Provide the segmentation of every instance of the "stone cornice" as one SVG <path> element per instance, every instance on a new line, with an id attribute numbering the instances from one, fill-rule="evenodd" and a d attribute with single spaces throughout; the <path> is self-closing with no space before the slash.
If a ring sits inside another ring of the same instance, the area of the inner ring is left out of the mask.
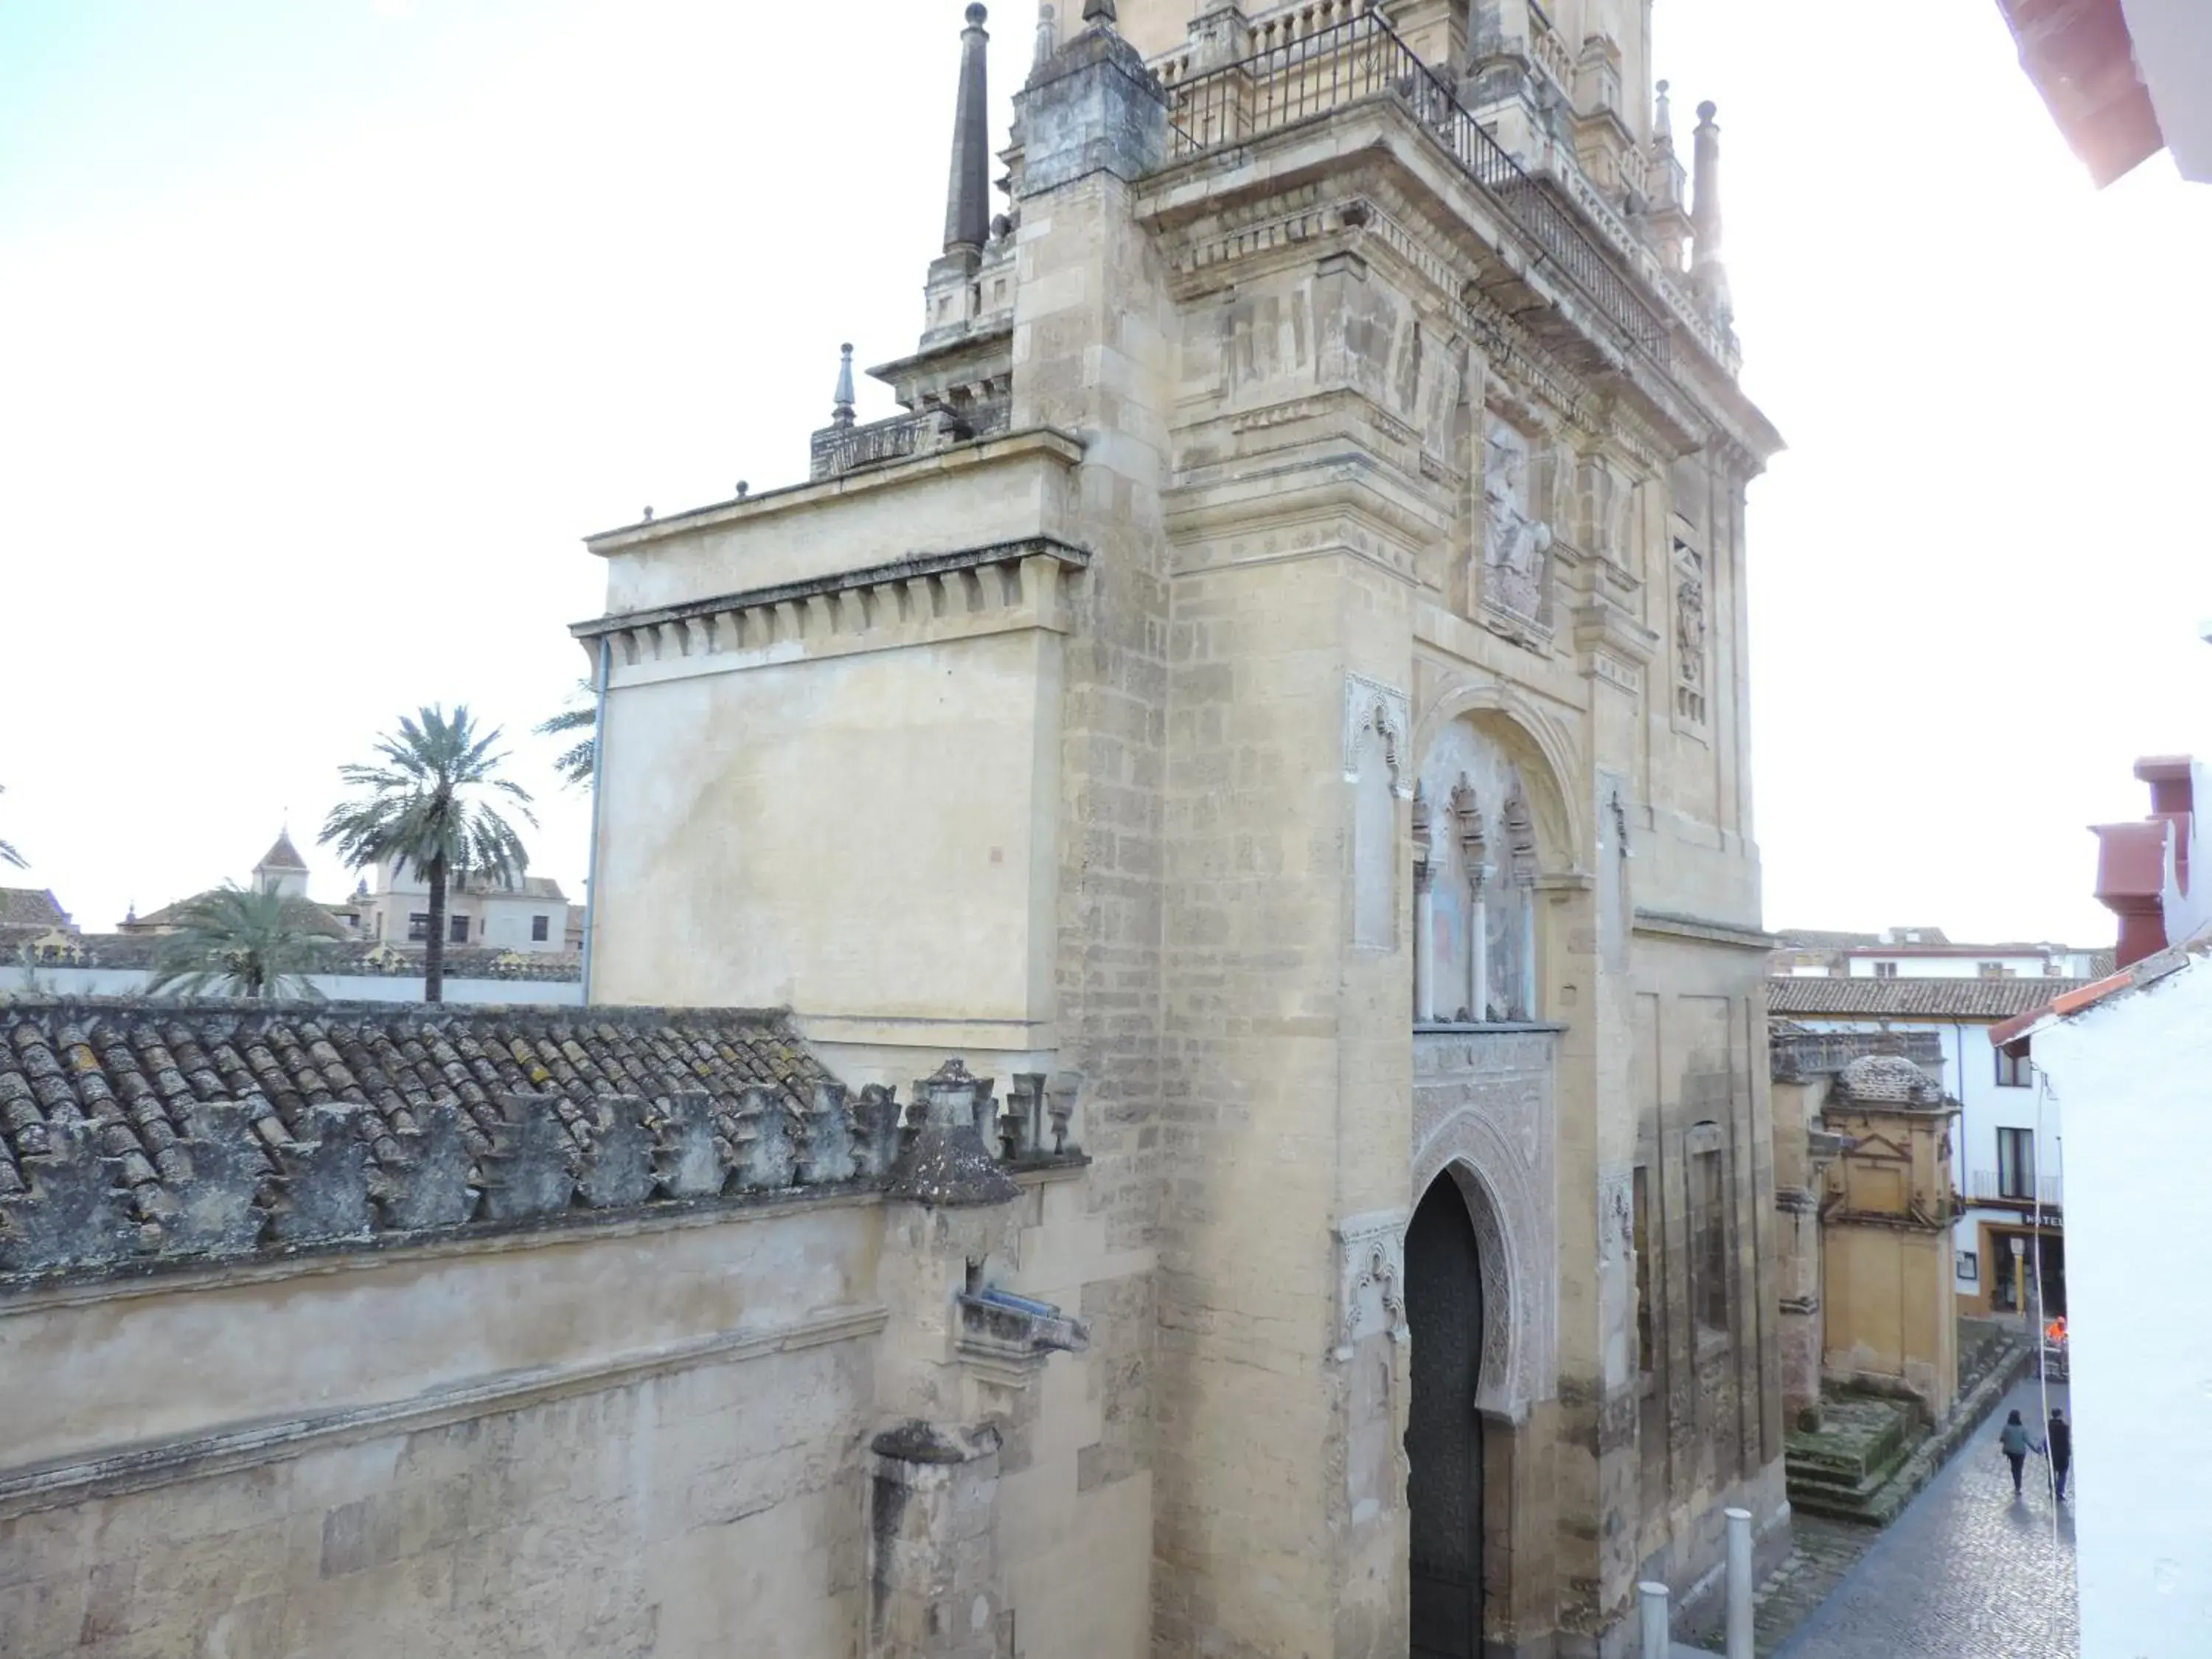
<path id="1" fill-rule="evenodd" d="M 1443 291 L 1462 300 L 1486 289 L 1517 289 L 1540 301 L 1566 322 L 1607 388 L 1635 396 L 1648 416 L 1680 434 L 1670 441 L 1685 451 L 1723 443 L 1755 473 L 1763 457 L 1782 448 L 1781 436 L 1722 367 L 1695 352 L 1703 371 L 1664 373 L 1615 339 L 1615 330 L 1595 320 L 1590 304 L 1489 195 L 1470 180 L 1406 108 L 1391 98 L 1377 99 L 1176 163 L 1146 181 L 1139 210 L 1159 233 L 1169 258 L 1193 293 L 1239 280 L 1239 263 L 1326 232 L 1362 229 L 1316 219 L 1325 180 L 1358 169 L 1364 188 L 1398 197 L 1460 244 L 1463 257 L 1443 262 L 1453 278 Z M 1279 234 L 1263 234 L 1272 221 L 1282 227 Z M 1286 197 L 1298 204 L 1287 215 Z"/>
<path id="2" fill-rule="evenodd" d="M 639 611 L 618 613 L 571 625 L 574 636 L 588 641 L 609 635 L 642 634 L 741 613 L 795 606 L 833 596 L 1018 563 L 1032 556 L 1042 556 L 1073 569 L 1087 568 L 1091 557 L 1088 550 L 1049 536 L 1041 535 L 1008 542 L 938 553 L 916 553 L 875 566 L 804 579 Z"/>
<path id="3" fill-rule="evenodd" d="M 1691 940 L 1767 954 L 1779 946 L 1779 937 L 1730 922 L 1638 908 L 1635 911 L 1633 930 L 1637 934 Z"/>
<path id="4" fill-rule="evenodd" d="M 0 1519 L 241 1471 L 296 1457 L 304 1452 L 418 1432 L 502 1413 L 516 1412 L 579 1394 L 604 1392 L 679 1371 L 875 1336 L 888 1318 L 881 1306 L 836 1312 L 769 1331 L 722 1332 L 695 1340 L 585 1362 L 515 1371 L 431 1390 L 406 1400 L 173 1438 L 109 1455 L 0 1473 Z"/>
<path id="5" fill-rule="evenodd" d="M 811 507 L 849 495 L 908 484 L 920 477 L 1043 459 L 1073 469 L 1082 462 L 1086 447 L 1082 438 L 1055 428 L 1032 426 L 957 445 L 907 460 L 890 463 L 819 481 L 803 483 L 599 533 L 585 538 L 587 550 L 605 557 L 707 530 Z"/>
<path id="6" fill-rule="evenodd" d="M 574 629 L 588 650 L 602 639 L 613 647 L 613 689 L 794 662 L 873 653 L 1031 629 L 1068 635 L 1075 627 L 1071 586 L 1089 564 L 1088 552 L 1049 537 L 1040 536 L 942 554 L 918 555 L 864 568 L 580 624 Z"/>

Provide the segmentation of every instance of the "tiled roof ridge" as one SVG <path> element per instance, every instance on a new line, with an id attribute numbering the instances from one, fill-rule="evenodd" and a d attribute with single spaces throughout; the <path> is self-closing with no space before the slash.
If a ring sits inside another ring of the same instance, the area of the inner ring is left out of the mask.
<path id="1" fill-rule="evenodd" d="M 518 1007 L 51 997 L 0 1001 L 0 1275 L 108 1273 L 155 1261 L 370 1242 L 376 1235 L 533 1219 L 574 1207 L 612 1208 L 776 1190 L 796 1183 L 803 1155 L 810 1178 L 831 1182 L 860 1178 L 854 1146 L 868 1149 L 867 1173 L 888 1175 L 897 1109 L 866 1094 L 858 1109 L 792 1033 L 787 1011 Z"/>
<path id="2" fill-rule="evenodd" d="M 1806 1018 L 1907 1018 L 2001 1019 L 2040 1006 L 2092 981 L 2051 977 L 1997 979 L 1954 978 L 1842 979 L 1825 976 L 1772 976 L 1766 981 L 1766 1000 L 1771 1012 Z"/>
<path id="3" fill-rule="evenodd" d="M 2212 953 L 2212 932 L 2206 932 L 2179 945 L 2172 945 L 2094 981 L 2072 982 L 2058 988 L 2050 999 L 1992 1029 L 1989 1036 L 1993 1045 L 2004 1046 L 2030 1034 L 2051 1019 L 2070 1018 L 2118 997 L 2148 988 Z"/>
<path id="4" fill-rule="evenodd" d="M 288 828 L 281 830 L 278 837 L 253 868 L 257 869 L 282 869 L 305 872 L 310 868 L 291 840 Z"/>
<path id="5" fill-rule="evenodd" d="M 1003 1107 L 989 1084 L 951 1061 L 928 1081 L 929 1109 L 904 1121 L 894 1091 L 873 1085 L 850 1095 L 795 1036 L 789 1010 L 532 1006 L 70 997 L 47 994 L 0 1000 L 0 1292 L 37 1283 L 520 1226 L 554 1225 L 571 1212 L 619 1212 L 769 1199 L 801 1188 L 907 1194 L 930 1204 L 1000 1201 L 1012 1190 L 1000 1172 L 950 1188 L 928 1184 L 940 1167 L 1082 1161 L 1066 1139 L 1074 1084 L 1050 1091 L 1042 1073 L 1016 1075 Z"/>

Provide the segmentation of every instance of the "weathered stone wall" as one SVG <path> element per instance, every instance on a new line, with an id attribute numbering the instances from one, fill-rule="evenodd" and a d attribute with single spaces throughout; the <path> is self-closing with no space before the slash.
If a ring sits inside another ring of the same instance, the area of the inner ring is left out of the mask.
<path id="1" fill-rule="evenodd" d="M 258 1262 L 26 1291 L 0 1301 L 0 1412 L 11 1426 L 0 1486 L 0 1651 L 123 1658 L 165 1655 L 629 1653 L 659 1658 L 726 1652 L 730 1631 L 764 1620 L 790 1655 L 845 1659 L 857 1635 L 866 1557 L 860 1437 L 874 1425 L 878 1206 L 854 1198 L 742 1217 L 600 1220 L 554 1233 L 428 1244 L 303 1263 Z"/>
<path id="2" fill-rule="evenodd" d="M 735 1632 L 773 1630 L 776 1651 L 794 1659 L 847 1659 L 860 1632 L 866 1558 L 866 1496 L 854 1444 L 872 1393 L 869 1344 L 848 1340 L 804 1350 L 714 1363 L 259 1462 L 228 1473 L 178 1475 L 149 1489 L 0 1519 L 0 1650 L 25 1656 L 82 1653 L 88 1659 L 161 1659 L 180 1652 L 251 1659 L 286 1656 L 615 1654 L 693 1659 L 728 1654 Z"/>
<path id="3" fill-rule="evenodd" d="M 726 1654 L 744 1639 L 792 1659 L 852 1659 L 870 1607 L 871 1440 L 912 1407 L 900 1381 L 915 1363 L 969 1382 L 964 1406 L 1001 1443 L 986 1489 L 995 1538 L 993 1624 L 1031 1650 L 1054 1630 L 1085 1631 L 1085 1653 L 1139 1655 L 1149 1628 L 1149 1484 L 1128 1453 L 1141 1428 L 1127 1371 L 1149 1340 L 1148 1256 L 1114 1251 L 1073 1169 L 1024 1181 L 994 1229 L 988 1280 L 1096 1322 L 1101 1352 L 963 1366 L 947 1324 L 960 1263 L 939 1284 L 915 1240 L 884 1231 L 896 1208 L 866 1193 L 732 1212 L 580 1218 L 536 1231 L 173 1271 L 157 1278 L 53 1282 L 0 1298 L 0 1409 L 10 1429 L 0 1481 L 0 1652 L 133 1659 L 191 1654 L 628 1654 L 647 1659 Z"/>

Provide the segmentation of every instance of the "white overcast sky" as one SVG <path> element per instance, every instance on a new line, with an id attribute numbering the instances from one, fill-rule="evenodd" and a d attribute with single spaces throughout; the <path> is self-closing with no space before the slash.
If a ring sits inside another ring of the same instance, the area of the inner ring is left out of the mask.
<path id="1" fill-rule="evenodd" d="M 829 408 L 839 341 L 881 362 L 911 350 L 941 219 L 960 0 L 0 0 L 0 830 L 88 929 L 244 873 L 288 817 L 325 894 L 352 884 L 311 836 L 337 793 L 335 769 L 416 703 L 465 702 L 505 728 L 542 808 L 532 867 L 580 894 L 588 815 L 527 728 L 561 704 L 585 661 L 564 627 L 601 609 L 585 532 L 793 479 Z M 2193 625 L 2212 609 L 2205 493 L 2212 190 L 2182 185 L 2163 156 L 2105 193 L 2092 191 L 2020 70 L 1993 0 L 1881 0 L 1843 12 L 1789 0 L 1658 0 L 1658 69 L 1674 81 L 1682 143 L 1701 97 L 1722 106 L 1729 254 L 1750 386 L 1792 444 L 1753 495 L 1755 783 L 1771 926 L 1946 925 L 1955 935 L 2110 939 L 2084 824 L 2142 811 L 2132 758 L 2206 741 L 2212 658 Z M 1024 0 L 994 8 L 994 87 L 1001 107 L 1026 67 L 1033 11 Z M 862 417 L 891 412 L 871 384 Z"/>

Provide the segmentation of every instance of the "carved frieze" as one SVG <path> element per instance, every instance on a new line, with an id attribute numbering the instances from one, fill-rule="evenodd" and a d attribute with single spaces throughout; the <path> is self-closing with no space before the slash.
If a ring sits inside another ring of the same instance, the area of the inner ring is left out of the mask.
<path id="1" fill-rule="evenodd" d="M 1558 1260 L 1553 1109 L 1555 1037 L 1550 1031 L 1421 1032 L 1414 1039 L 1413 1194 L 1417 1197 L 1449 1170 L 1468 1200 L 1483 1283 L 1485 1332 L 1477 1404 L 1482 1410 L 1518 1420 L 1534 1403 L 1551 1398 L 1556 1388 Z"/>
<path id="2" fill-rule="evenodd" d="M 1483 465 L 1485 510 L 1484 557 L 1480 596 L 1484 611 L 1520 629 L 1547 637 L 1551 630 L 1554 537 L 1541 487 L 1543 471 L 1528 438 L 1511 424 L 1492 418 L 1485 436 Z"/>
<path id="3" fill-rule="evenodd" d="M 1406 691 L 1362 675 L 1347 672 L 1344 685 L 1343 767 L 1346 782 L 1358 782 L 1362 748 L 1372 738 L 1379 738 L 1383 744 L 1386 761 L 1391 771 L 1393 792 L 1401 799 L 1410 799 L 1414 789 L 1408 744 L 1410 727 L 1410 697 Z"/>
<path id="4" fill-rule="evenodd" d="M 1388 1334 L 1395 1343 L 1409 1340 L 1404 1299 L 1404 1236 L 1410 1212 L 1389 1211 L 1348 1218 L 1338 1230 L 1340 1263 L 1340 1319 L 1334 1358 L 1348 1362 L 1359 1340 L 1376 1334 Z"/>

